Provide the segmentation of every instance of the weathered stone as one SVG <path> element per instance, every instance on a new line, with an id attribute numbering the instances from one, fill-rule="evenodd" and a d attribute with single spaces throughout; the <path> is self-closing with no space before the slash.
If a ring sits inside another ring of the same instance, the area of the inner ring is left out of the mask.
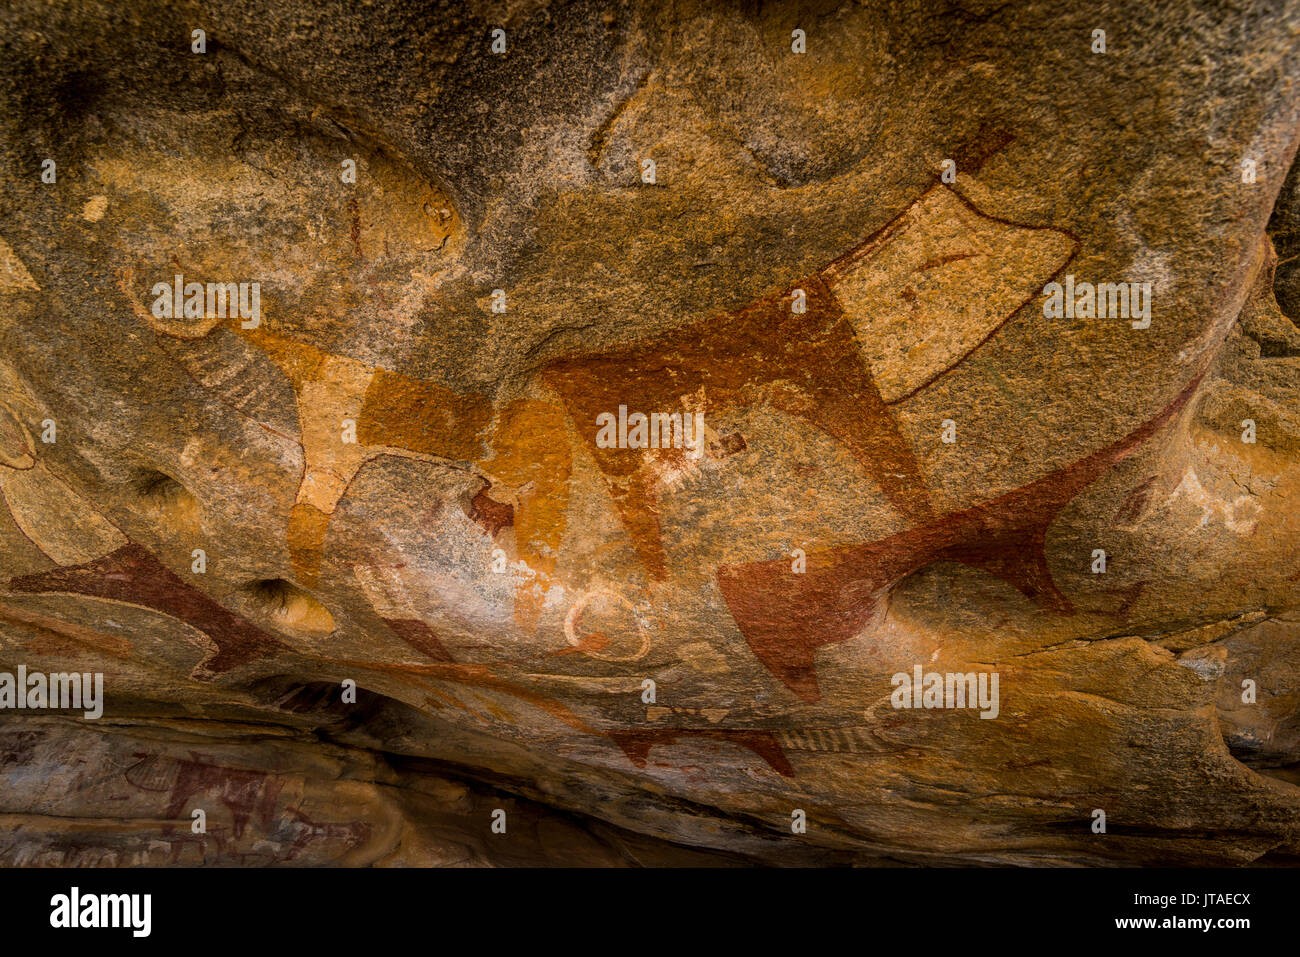
<path id="1" fill-rule="evenodd" d="M 391 3 L 111 4 L 8 4 L 0 27 L 0 671 L 104 673 L 104 718 L 5 711 L 0 744 L 6 863 L 483 864 L 552 863 L 1270 863 L 1300 855 L 1296 544 L 1300 539 L 1300 292 L 1298 11 L 1111 2 L 1069 12 L 1028 4 L 930 6 L 484 3 L 458 14 Z M 997 675 L 997 700 L 934 709 L 898 688 L 925 674 Z"/>

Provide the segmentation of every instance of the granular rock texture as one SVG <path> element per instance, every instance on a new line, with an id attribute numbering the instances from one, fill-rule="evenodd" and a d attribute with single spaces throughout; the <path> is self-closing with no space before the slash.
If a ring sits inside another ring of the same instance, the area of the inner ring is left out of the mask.
<path id="1" fill-rule="evenodd" d="M 0 673 L 0 858 L 4 864 L 1274 864 L 1300 857 L 1300 176 L 1300 8 L 1293 3 L 903 3 L 288 3 L 6 2 L 0 32 Z M 32 696 L 20 675 L 103 674 L 102 716 Z"/>

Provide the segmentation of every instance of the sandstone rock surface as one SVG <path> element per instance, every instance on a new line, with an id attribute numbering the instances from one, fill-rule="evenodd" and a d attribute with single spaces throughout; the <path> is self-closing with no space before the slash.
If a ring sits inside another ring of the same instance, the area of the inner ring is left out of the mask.
<path id="1" fill-rule="evenodd" d="M 0 20 L 0 672 L 104 674 L 104 713 L 0 710 L 0 862 L 8 864 L 1281 864 L 1300 857 L 1300 171 L 1300 9 L 1294 4 L 1040 4 L 674 3 L 117 3 L 7 1 Z M 997 674 L 997 708 L 896 708 L 896 675 Z M 1076 307 L 1054 313 L 1043 291 L 1053 283 L 1147 289 L 1147 317 Z M 668 425 L 662 449 L 602 441 L 598 423 L 621 412 L 703 423 L 695 449 Z M 221 284 L 227 305 L 186 307 L 189 282 Z"/>

